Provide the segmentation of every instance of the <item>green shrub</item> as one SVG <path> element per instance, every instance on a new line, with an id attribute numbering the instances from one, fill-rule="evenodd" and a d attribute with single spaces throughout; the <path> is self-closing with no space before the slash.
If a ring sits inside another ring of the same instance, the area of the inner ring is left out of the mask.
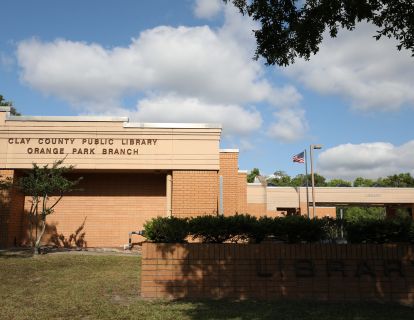
<path id="1" fill-rule="evenodd" d="M 248 214 L 244 215 L 235 214 L 237 215 L 225 217 L 228 221 L 228 223 L 231 227 L 230 228 L 231 237 L 230 241 L 235 242 L 256 242 L 257 237 L 260 237 L 260 232 L 257 218 Z"/>
<path id="2" fill-rule="evenodd" d="M 342 221 L 333 218 L 309 219 L 304 216 L 292 216 L 272 218 L 268 217 L 257 218 L 249 215 L 219 216 L 212 216 L 208 215 L 186 219 L 157 217 L 149 221 L 144 225 L 145 235 L 150 241 L 163 243 L 185 242 L 187 235 L 206 243 L 240 242 L 259 243 L 266 239 L 271 239 L 289 243 L 310 243 L 338 239 Z M 382 220 L 374 219 L 361 219 L 344 223 L 344 232 L 349 243 L 376 243 L 409 242 L 414 243 L 414 224 L 412 220 L 408 219 L 395 218 Z"/>
<path id="3" fill-rule="evenodd" d="M 322 227 L 325 233 L 325 239 L 331 241 L 331 242 L 341 238 L 341 226 L 343 229 L 343 220 L 329 217 L 324 217 L 319 220 L 321 220 L 323 225 Z"/>
<path id="4" fill-rule="evenodd" d="M 414 244 L 414 222 L 412 222 L 411 225 L 408 235 L 408 241 L 413 244 Z"/>
<path id="5" fill-rule="evenodd" d="M 183 243 L 188 235 L 189 226 L 188 223 L 188 219 L 182 219 L 174 217 L 159 217 L 151 219 L 144 224 L 145 236 L 150 241 L 158 243 Z"/>
<path id="6" fill-rule="evenodd" d="M 246 214 L 237 214 L 233 216 L 204 216 L 192 218 L 189 222 L 189 231 L 193 238 L 194 239 L 198 239 L 202 242 L 209 243 L 222 243 L 227 241 L 234 242 L 240 242 L 259 243 L 265 239 L 271 232 L 271 226 L 273 222 L 273 218 L 263 217 L 259 219 L 253 216 Z"/>
<path id="7" fill-rule="evenodd" d="M 259 243 L 266 239 L 267 238 L 273 235 L 272 230 L 273 232 L 274 220 L 275 219 L 265 216 L 258 219 L 257 218 L 253 226 L 253 230 L 249 236 L 250 238 L 250 242 Z"/>
<path id="8" fill-rule="evenodd" d="M 204 216 L 195 217 L 189 220 L 189 232 L 192 236 L 193 239 L 198 239 L 205 243 L 222 243 L 231 239 L 234 237 L 236 228 L 230 221 L 229 217 L 219 216 L 215 216 L 208 215 Z"/>
<path id="9" fill-rule="evenodd" d="M 377 220 L 370 219 L 347 223 L 345 224 L 345 228 L 348 242 L 353 243 L 384 243 L 407 242 L 412 241 L 413 225 L 412 221 L 408 219 L 391 219 Z"/>
<path id="10" fill-rule="evenodd" d="M 311 242 L 315 242 L 323 240 L 327 238 L 326 230 L 325 232 L 324 227 L 324 221 L 320 219 L 315 218 L 313 219 L 309 219 L 304 216 L 287 216 L 283 218 L 275 218 L 275 229 L 274 233 L 275 237 L 290 243 Z"/>

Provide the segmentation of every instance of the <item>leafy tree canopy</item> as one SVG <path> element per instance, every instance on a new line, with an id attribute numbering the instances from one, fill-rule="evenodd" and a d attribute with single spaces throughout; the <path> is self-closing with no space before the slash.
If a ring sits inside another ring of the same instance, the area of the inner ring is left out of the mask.
<path id="1" fill-rule="evenodd" d="M 274 177 L 267 180 L 269 185 L 278 186 L 291 186 L 292 184 L 291 178 L 290 176 L 286 174 L 286 172 L 280 170 L 275 172 L 274 173 Z"/>
<path id="2" fill-rule="evenodd" d="M 355 187 L 373 187 L 374 185 L 374 181 L 370 179 L 366 179 L 361 177 L 358 177 L 354 180 L 353 185 Z"/>
<path id="3" fill-rule="evenodd" d="M 35 253 L 37 253 L 46 228 L 46 220 L 47 216 L 53 213 L 55 207 L 61 200 L 66 193 L 73 191 L 75 187 L 79 182 L 81 178 L 74 180 L 67 177 L 67 174 L 73 170 L 73 166 L 66 167 L 62 166 L 64 160 L 58 160 L 51 166 L 45 165 L 41 167 L 34 163 L 32 170 L 22 177 L 18 179 L 17 186 L 24 194 L 31 197 L 31 207 L 29 211 L 30 229 L 29 236 L 32 237 L 33 233 L 33 229 L 38 230 L 40 227 L 40 233 L 36 232 L 36 240 L 30 239 L 35 248 Z M 40 226 L 38 225 L 40 221 Z"/>
<path id="4" fill-rule="evenodd" d="M 344 213 L 344 219 L 348 222 L 357 222 L 363 220 L 380 220 L 384 219 L 386 215 L 385 208 L 381 207 L 348 207 L 350 208 L 345 208 Z"/>
<path id="5" fill-rule="evenodd" d="M 378 187 L 414 187 L 414 178 L 408 173 L 403 173 L 399 174 L 396 174 L 389 176 L 385 178 L 379 178 L 376 183 Z"/>
<path id="6" fill-rule="evenodd" d="M 329 181 L 328 181 L 326 185 L 326 186 L 331 187 L 351 187 L 352 185 L 352 183 L 351 182 L 340 179 L 333 179 Z"/>
<path id="7" fill-rule="evenodd" d="M 395 38 L 398 42 L 397 49 L 405 48 L 412 51 L 414 57 L 414 1 L 410 0 L 307 0 L 303 1 L 293 0 L 222 0 L 226 2 L 231 2 L 239 9 L 242 14 L 247 14 L 260 23 L 260 29 L 254 31 L 257 44 L 255 58 L 264 57 L 268 65 L 286 66 L 294 62 L 297 57 L 309 59 L 312 54 L 316 54 L 323 39 L 323 34 L 327 29 L 331 37 L 336 37 L 339 29 L 344 28 L 353 30 L 357 22 L 364 21 L 374 24 L 377 28 L 376 34 L 372 35 L 378 40 L 382 37 Z"/>
<path id="8" fill-rule="evenodd" d="M 0 106 L 10 106 L 10 114 L 15 116 L 19 116 L 21 115 L 15 108 L 12 104 L 13 104 L 12 101 L 6 101 L 2 95 L 0 95 Z"/>
<path id="9" fill-rule="evenodd" d="M 253 168 L 247 176 L 247 182 L 249 183 L 253 183 L 255 178 L 255 177 L 260 175 L 260 172 L 258 168 Z"/>
<path id="10" fill-rule="evenodd" d="M 328 181 L 325 177 L 315 172 L 314 176 L 315 182 L 315 186 L 320 187 L 395 187 L 399 188 L 406 187 L 414 187 L 414 177 L 412 177 L 410 173 L 403 173 L 391 175 L 383 178 L 379 178 L 375 180 L 358 177 L 352 182 L 341 179 L 335 178 Z M 288 186 L 295 187 L 306 186 L 306 177 L 310 187 L 311 183 L 311 175 L 298 174 L 294 177 L 289 176 L 286 172 L 279 170 L 274 172 L 274 174 L 266 180 L 269 186 Z M 248 183 L 253 182 L 255 177 L 260 174 L 259 169 L 254 168 L 248 176 Z"/>

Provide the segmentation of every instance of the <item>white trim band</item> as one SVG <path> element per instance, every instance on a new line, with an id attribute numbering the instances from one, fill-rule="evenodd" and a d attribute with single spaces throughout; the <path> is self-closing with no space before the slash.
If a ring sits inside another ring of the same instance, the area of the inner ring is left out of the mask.
<path id="1" fill-rule="evenodd" d="M 193 128 L 202 129 L 222 129 L 222 128 L 221 124 L 209 123 L 150 123 L 130 122 L 132 123 L 127 122 L 129 123 L 124 123 L 124 128 L 170 128 L 185 129 L 189 128 L 189 129 Z"/>
<path id="2" fill-rule="evenodd" d="M 49 122 L 53 121 L 58 122 L 125 122 L 129 121 L 128 117 L 119 117 L 97 116 L 8 116 L 5 121 L 28 121 Z"/>

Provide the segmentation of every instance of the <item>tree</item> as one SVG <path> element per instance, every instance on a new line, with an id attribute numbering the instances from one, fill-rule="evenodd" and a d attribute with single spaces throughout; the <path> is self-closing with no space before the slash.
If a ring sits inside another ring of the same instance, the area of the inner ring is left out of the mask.
<path id="1" fill-rule="evenodd" d="M 6 101 L 2 95 L 0 95 L 0 106 L 9 106 L 10 108 L 10 114 L 15 116 L 19 116 L 21 115 L 13 106 L 11 101 Z"/>
<path id="2" fill-rule="evenodd" d="M 326 185 L 326 186 L 331 187 L 350 187 L 352 186 L 351 182 L 341 179 L 333 179 L 329 181 L 328 181 Z"/>
<path id="3" fill-rule="evenodd" d="M 388 176 L 384 178 L 379 178 L 376 180 L 367 179 L 359 177 L 354 180 L 353 186 L 356 187 L 410 187 L 414 187 L 414 179 L 410 173 L 402 173 L 400 174 L 396 174 Z"/>
<path id="4" fill-rule="evenodd" d="M 73 191 L 75 186 L 79 183 L 80 179 L 72 180 L 66 177 L 66 174 L 72 170 L 73 166 L 66 167 L 62 166 L 64 160 L 59 160 L 54 162 L 52 166 L 45 165 L 41 167 L 34 163 L 32 170 L 22 177 L 18 179 L 17 186 L 25 195 L 31 197 L 31 206 L 29 211 L 30 233 L 30 241 L 35 250 L 35 254 L 39 252 L 40 244 L 46 228 L 46 222 L 47 216 L 53 213 L 55 207 L 61 200 L 64 194 Z M 33 242 L 33 228 L 35 228 L 36 239 Z"/>
<path id="5" fill-rule="evenodd" d="M 258 168 L 253 168 L 247 176 L 247 182 L 249 183 L 253 183 L 256 177 L 260 175 L 260 172 Z"/>
<path id="6" fill-rule="evenodd" d="M 344 215 L 344 219 L 348 222 L 356 222 L 362 220 L 381 220 L 385 218 L 386 214 L 385 208 L 383 207 L 350 207 L 345 209 Z"/>
<path id="7" fill-rule="evenodd" d="M 306 186 L 306 175 L 302 174 L 298 174 L 295 178 L 292 179 L 292 186 L 298 187 L 301 186 Z M 326 186 L 326 178 L 316 173 L 314 173 L 314 179 L 316 188 L 317 187 L 322 187 Z M 309 173 L 307 177 L 308 182 L 308 186 L 311 186 L 311 176 Z"/>
<path id="8" fill-rule="evenodd" d="M 222 0 L 227 3 L 231 1 L 242 13 L 250 16 L 256 21 L 260 22 L 260 29 L 254 31 L 257 44 L 255 58 L 264 57 L 268 65 L 286 66 L 294 62 L 297 57 L 309 59 L 312 54 L 316 54 L 323 39 L 323 33 L 328 29 L 330 37 L 336 37 L 339 28 L 345 28 L 349 30 L 353 30 L 357 22 L 364 21 L 374 24 L 377 28 L 377 33 L 373 36 L 378 40 L 382 37 L 395 38 L 398 42 L 397 49 L 405 48 L 412 51 L 414 57 L 414 1 L 408 0 L 309 0 L 302 1 L 291 0 Z"/>
<path id="9" fill-rule="evenodd" d="M 372 187 L 374 185 L 374 181 L 370 179 L 366 179 L 361 177 L 358 177 L 354 180 L 353 185 L 355 187 Z"/>
<path id="10" fill-rule="evenodd" d="M 277 186 L 291 186 L 291 177 L 283 171 L 279 170 L 275 172 L 274 173 L 274 177 L 267 180 L 268 181 L 268 185 Z"/>
<path id="11" fill-rule="evenodd" d="M 379 178 L 377 181 L 377 186 L 384 187 L 414 187 L 414 178 L 409 174 L 411 173 L 403 173 L 399 174 L 395 174 L 390 176 L 388 176 L 385 178 Z"/>

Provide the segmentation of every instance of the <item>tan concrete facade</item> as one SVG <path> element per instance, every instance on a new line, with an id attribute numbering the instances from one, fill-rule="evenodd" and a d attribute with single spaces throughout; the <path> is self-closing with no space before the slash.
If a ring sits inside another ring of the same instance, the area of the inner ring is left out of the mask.
<path id="1" fill-rule="evenodd" d="M 383 206 L 387 208 L 397 208 L 395 207 L 413 208 L 414 188 L 369 188 L 357 187 L 353 188 L 339 187 L 315 187 L 315 195 L 316 209 L 315 216 L 320 217 L 325 216 L 336 217 L 336 206 Z M 267 214 L 276 216 L 286 214 L 286 209 L 297 210 L 298 213 L 307 214 L 306 195 L 306 187 L 297 188 L 291 187 L 267 187 L 259 183 L 247 184 L 247 204 L 249 212 L 259 215 Z M 310 206 L 310 216 L 313 216 L 311 187 L 309 188 L 308 195 Z"/>
<path id="2" fill-rule="evenodd" d="M 126 122 L 124 118 L 120 118 L 66 117 L 14 117 L 4 118 L 5 112 L 0 112 L 2 116 L 0 120 L 0 162 L 4 169 L 29 169 L 34 161 L 41 166 L 66 157 L 66 162 L 75 166 L 79 170 L 83 169 L 144 170 L 220 170 L 219 146 L 221 127 L 216 125 L 194 124 L 151 124 Z"/>
<path id="3" fill-rule="evenodd" d="M 239 153 L 237 149 L 220 149 L 221 126 L 211 124 L 164 124 L 130 123 L 127 118 L 93 117 L 10 117 L 8 107 L 0 107 L 0 176 L 14 180 L 32 168 L 32 163 L 43 165 L 65 158 L 65 165 L 74 165 L 74 177 L 83 177 L 79 191 L 67 194 L 55 208 L 55 212 L 47 218 L 48 226 L 45 244 L 55 235 L 67 240 L 80 226 L 88 247 L 121 247 L 128 242 L 128 232 L 142 230 L 145 221 L 157 216 L 189 217 L 199 215 L 229 215 L 246 213 L 258 216 L 277 216 L 293 212 L 306 214 L 306 194 L 304 188 L 271 188 L 258 184 L 246 184 L 247 172 L 238 169 Z M 326 215 L 335 216 L 335 206 L 344 202 L 376 204 L 381 201 L 390 205 L 403 204 L 413 207 L 414 189 L 388 190 L 355 188 L 316 188 L 317 216 Z M 0 248 L 27 244 L 29 230 L 28 213 L 31 195 L 24 196 L 15 189 L 0 192 Z M 135 236 L 135 242 L 143 239 Z"/>
<path id="4" fill-rule="evenodd" d="M 8 114 L 8 107 L 0 109 L 0 176 L 13 178 L 31 168 L 33 162 L 39 165 L 50 164 L 65 157 L 65 164 L 75 166 L 74 177 L 83 177 L 79 191 L 67 194 L 55 208 L 55 212 L 48 218 L 47 234 L 43 242 L 50 242 L 53 235 L 67 239 L 81 226 L 88 247 L 119 247 L 127 243 L 129 231 L 142 230 L 144 222 L 156 216 L 168 216 L 187 217 L 206 214 L 213 215 L 219 214 L 220 204 L 223 208 L 223 214 L 228 215 L 247 212 L 246 172 L 238 172 L 238 150 L 230 149 L 219 150 L 221 126 L 212 124 L 163 124 L 129 123 L 127 118 L 89 117 L 13 117 Z M 0 213 L 1 231 L 0 246 L 26 245 L 29 237 L 29 226 L 27 213 L 30 207 L 30 196 L 25 197 L 16 190 L 2 191 Z M 222 183 L 222 197 L 220 193 L 220 179 Z M 134 241 L 142 240 L 137 235 Z"/>

